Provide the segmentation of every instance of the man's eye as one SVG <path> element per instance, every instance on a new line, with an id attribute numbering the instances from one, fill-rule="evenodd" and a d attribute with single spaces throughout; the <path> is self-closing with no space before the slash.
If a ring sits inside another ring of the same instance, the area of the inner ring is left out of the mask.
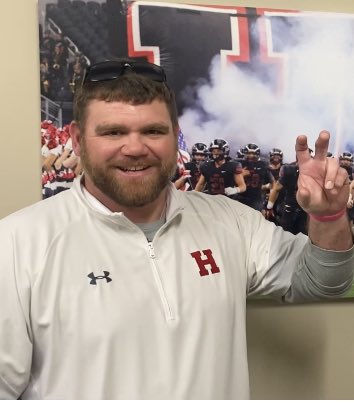
<path id="1" fill-rule="evenodd" d="M 112 130 L 104 132 L 100 135 L 103 136 L 109 136 L 114 137 L 119 136 L 123 134 L 122 131 L 115 130 Z"/>
<path id="2" fill-rule="evenodd" d="M 162 135 L 166 133 L 167 132 L 161 129 L 149 129 L 146 133 L 150 135 Z"/>

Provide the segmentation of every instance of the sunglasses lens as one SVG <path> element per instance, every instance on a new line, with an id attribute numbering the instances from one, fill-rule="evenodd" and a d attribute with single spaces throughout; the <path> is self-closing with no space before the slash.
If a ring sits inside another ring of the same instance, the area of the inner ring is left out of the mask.
<path id="1" fill-rule="evenodd" d="M 101 81 L 117 79 L 122 73 L 124 68 L 123 64 L 119 63 L 107 62 L 103 62 L 98 64 L 90 66 L 87 71 L 85 81 L 97 82 Z"/>
<path id="2" fill-rule="evenodd" d="M 166 77 L 165 73 L 161 67 L 157 65 L 145 63 L 135 63 L 131 65 L 131 69 L 137 74 L 141 75 L 150 79 L 154 81 L 162 82 L 166 82 Z"/>
<path id="3" fill-rule="evenodd" d="M 113 62 L 109 61 L 105 62 L 99 63 L 88 68 L 84 81 L 84 82 L 97 82 L 117 79 L 119 77 L 129 71 L 130 71 L 148 78 L 154 81 L 162 82 L 166 82 L 166 76 L 164 70 L 160 66 L 153 64 L 149 63 L 133 62 Z"/>

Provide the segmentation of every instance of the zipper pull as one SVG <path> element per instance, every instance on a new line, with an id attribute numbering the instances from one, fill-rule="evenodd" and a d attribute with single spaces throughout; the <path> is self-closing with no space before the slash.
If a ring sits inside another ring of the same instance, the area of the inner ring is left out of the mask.
<path id="1" fill-rule="evenodd" d="M 149 249 L 149 254 L 150 258 L 155 258 L 154 248 L 153 247 L 151 242 L 148 243 Z"/>

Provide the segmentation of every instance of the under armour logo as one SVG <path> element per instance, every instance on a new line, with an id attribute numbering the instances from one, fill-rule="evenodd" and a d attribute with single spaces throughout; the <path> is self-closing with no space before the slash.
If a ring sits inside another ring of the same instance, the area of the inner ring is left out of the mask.
<path id="1" fill-rule="evenodd" d="M 104 275 L 97 276 L 96 277 L 92 271 L 88 276 L 91 279 L 90 284 L 93 285 L 97 285 L 97 280 L 106 279 L 107 284 L 113 280 L 109 277 L 110 273 L 111 272 L 105 271 L 103 271 Z"/>
<path id="2" fill-rule="evenodd" d="M 213 252 L 209 249 L 205 250 L 202 250 L 202 251 L 206 258 L 203 259 L 200 251 L 196 251 L 192 253 L 191 254 L 191 255 L 196 261 L 200 270 L 199 272 L 200 276 L 204 276 L 209 275 L 208 268 L 207 270 L 206 266 L 210 266 L 210 270 L 212 274 L 219 273 L 220 269 L 217 265 L 213 257 L 212 253 Z"/>

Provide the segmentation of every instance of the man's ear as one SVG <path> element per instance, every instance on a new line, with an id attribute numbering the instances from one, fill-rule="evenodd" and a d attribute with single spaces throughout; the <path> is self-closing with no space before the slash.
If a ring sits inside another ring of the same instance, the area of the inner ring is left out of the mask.
<path id="1" fill-rule="evenodd" d="M 78 124 L 76 121 L 72 121 L 70 124 L 69 129 L 70 135 L 72 139 L 72 144 L 74 152 L 76 156 L 80 156 L 81 149 L 80 146 L 80 142 L 81 132 Z"/>

